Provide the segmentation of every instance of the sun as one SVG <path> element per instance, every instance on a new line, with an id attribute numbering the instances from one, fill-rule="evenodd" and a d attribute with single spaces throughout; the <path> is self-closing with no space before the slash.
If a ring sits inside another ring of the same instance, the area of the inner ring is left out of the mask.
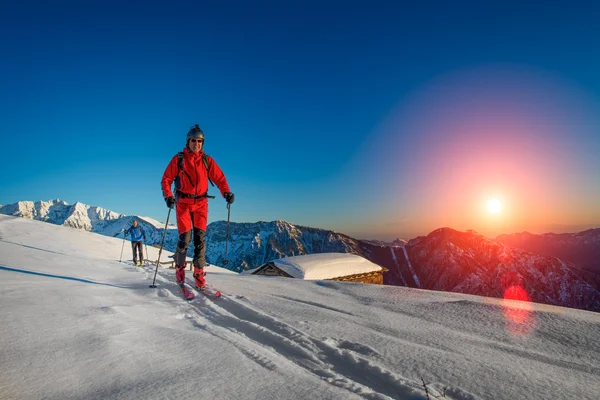
<path id="1" fill-rule="evenodd" d="M 497 199 L 490 199 L 489 201 L 488 199 L 487 205 L 488 211 L 492 213 L 498 213 L 501 211 L 502 207 L 502 206 L 499 200 Z"/>

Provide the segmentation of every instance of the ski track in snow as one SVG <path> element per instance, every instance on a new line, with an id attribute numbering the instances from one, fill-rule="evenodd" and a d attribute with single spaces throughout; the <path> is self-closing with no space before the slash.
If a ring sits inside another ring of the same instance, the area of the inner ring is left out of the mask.
<path id="1" fill-rule="evenodd" d="M 369 400 L 400 399 L 424 399 L 424 391 L 421 382 L 413 382 L 364 357 L 377 358 L 378 354 L 374 349 L 359 343 L 332 338 L 316 338 L 267 314 L 238 298 L 225 294 L 217 299 L 204 295 L 193 289 L 196 298 L 191 301 L 184 300 L 179 287 L 168 277 L 159 272 L 156 279 L 164 284 L 158 290 L 158 297 L 172 297 L 176 299 L 180 313 L 176 317 L 187 320 L 194 326 L 232 345 L 250 360 L 269 370 L 277 370 L 278 364 L 291 362 L 305 373 L 309 373 L 335 386 Z M 451 393 L 454 399 L 466 399 L 470 397 L 455 389 Z M 145 267 L 142 271 L 150 281 L 154 276 Z M 310 305 L 322 307 L 319 303 L 315 303 Z M 435 392 L 434 387 L 428 387 L 431 391 Z"/>
<path id="2" fill-rule="evenodd" d="M 289 300 L 295 302 L 304 304 L 332 311 L 351 316 L 355 316 L 355 314 L 350 313 L 346 311 L 337 309 L 333 307 L 327 306 L 323 304 L 299 299 L 286 296 L 278 295 L 274 295 L 274 297 L 277 297 L 283 299 Z"/>

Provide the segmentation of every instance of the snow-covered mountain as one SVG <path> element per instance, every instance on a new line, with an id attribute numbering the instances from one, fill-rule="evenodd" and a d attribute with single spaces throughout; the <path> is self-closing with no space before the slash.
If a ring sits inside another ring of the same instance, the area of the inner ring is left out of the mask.
<path id="1" fill-rule="evenodd" d="M 525 290 L 531 301 L 595 311 L 600 311 L 600 276 L 579 268 L 561 259 L 541 255 L 510 247 L 485 237 L 473 231 L 461 232 L 448 228 L 439 229 L 426 236 L 413 239 L 407 242 L 398 239 L 391 243 L 373 240 L 359 240 L 334 231 L 295 225 L 285 221 L 246 223 L 230 223 L 228 244 L 226 248 L 226 221 L 216 221 L 207 226 L 207 262 L 217 265 L 224 265 L 237 272 L 258 267 L 269 261 L 289 256 L 318 253 L 339 252 L 357 254 L 389 270 L 384 276 L 384 284 L 503 298 L 508 288 L 517 285 Z M 0 213 L 26 217 L 87 230 L 109 236 L 119 236 L 122 229 L 128 227 L 135 217 L 144 228 L 150 245 L 159 246 L 165 225 L 149 218 L 117 214 L 97 207 L 90 207 L 80 203 L 70 206 L 59 200 L 51 202 L 22 202 L 0 208 Z M 178 240 L 176 225 L 169 225 L 165 239 L 165 250 L 174 251 Z M 194 255 L 191 245 L 187 255 Z"/>
<path id="2" fill-rule="evenodd" d="M 269 261 L 287 256 L 326 252 L 344 252 L 358 254 L 389 270 L 384 276 L 384 284 L 463 293 L 502 298 L 508 288 L 517 285 L 525 290 L 530 300 L 543 303 L 596 311 L 600 311 L 600 276 L 586 271 L 553 257 L 546 257 L 506 246 L 472 231 L 461 232 L 448 228 L 439 229 L 424 237 L 416 238 L 408 242 L 399 241 L 389 244 L 376 241 L 359 240 L 332 231 L 294 225 L 284 221 L 252 223 L 230 223 L 229 267 L 238 271 L 257 267 Z M 223 265 L 226 222 L 213 222 L 209 227 L 207 257 L 212 264 Z"/>
<path id="3" fill-rule="evenodd" d="M 128 228 L 134 219 L 143 227 L 146 233 L 148 245 L 160 244 L 165 225 L 151 218 L 142 216 L 132 216 L 121 214 L 95 206 L 91 206 L 78 202 L 72 205 L 60 199 L 46 201 L 24 201 L 0 207 L 0 214 L 16 216 L 84 230 L 112 237 L 122 237 L 122 230 Z M 165 240 L 165 248 L 174 250 L 177 242 L 177 231 L 175 225 L 170 225 Z"/>
<path id="4" fill-rule="evenodd" d="M 332 231 L 295 225 L 285 221 L 277 221 L 268 222 L 262 221 L 255 223 L 230 223 L 229 230 L 228 265 L 230 269 L 239 271 L 256 268 L 269 261 L 287 256 L 294 256 L 307 254 L 336 252 L 362 254 L 359 242 L 349 236 Z M 212 263 L 223 266 L 227 223 L 223 221 L 217 221 L 210 224 L 207 229 L 207 260 Z"/>
<path id="5" fill-rule="evenodd" d="M 600 311 L 600 275 L 582 269 L 554 257 L 548 257 L 513 248 L 485 237 L 473 231 L 461 232 L 448 228 L 441 228 L 424 237 L 419 237 L 408 242 L 405 248 L 406 258 L 399 263 L 404 270 L 411 269 L 418 278 L 420 287 L 426 289 L 475 294 L 502 298 L 510 287 L 523 287 L 530 301 L 596 311 Z M 388 273 L 388 278 L 393 276 Z"/>
<path id="6" fill-rule="evenodd" d="M 4 206 L 0 208 L 0 213 L 53 223 L 53 224 L 62 225 L 94 232 L 101 230 L 106 226 L 108 221 L 112 221 L 121 218 L 120 214 L 99 207 L 89 206 L 79 202 L 71 205 L 59 199 L 48 201 L 22 201 L 17 203 Z"/>
<path id="7" fill-rule="evenodd" d="M 227 224 L 223 221 L 216 221 L 207 226 L 207 262 L 223 266 L 227 251 L 228 267 L 232 270 L 239 272 L 243 270 L 255 268 L 269 261 L 287 256 L 317 253 L 337 252 L 363 254 L 358 241 L 342 234 L 327 230 L 298 226 L 282 221 L 247 223 L 230 223 L 227 250 L 226 245 Z M 113 237 L 122 237 L 122 229 L 129 227 L 133 219 L 137 220 L 144 229 L 147 237 L 147 245 L 160 246 L 165 225 L 148 217 L 123 215 L 97 207 L 91 207 L 81 203 L 70 205 L 60 199 L 46 202 L 23 201 L 0 208 L 0 214 L 17 216 L 85 230 Z M 170 224 L 166 232 L 164 248 L 174 252 L 178 241 L 177 225 Z M 188 248 L 188 255 L 193 256 L 193 245 Z"/>
<path id="8" fill-rule="evenodd" d="M 377 246 L 398 247 L 402 247 L 406 245 L 407 241 L 399 238 L 391 242 L 387 242 L 379 240 L 361 240 L 361 242 L 363 242 Z"/>
<path id="9" fill-rule="evenodd" d="M 496 240 L 509 246 L 519 248 L 537 254 L 553 257 L 557 257 L 564 261 L 572 263 L 582 268 L 599 273 L 600 273 L 600 228 L 596 228 L 576 233 L 568 233 L 558 234 L 550 233 L 539 235 L 524 232 L 515 234 L 498 236 Z"/>

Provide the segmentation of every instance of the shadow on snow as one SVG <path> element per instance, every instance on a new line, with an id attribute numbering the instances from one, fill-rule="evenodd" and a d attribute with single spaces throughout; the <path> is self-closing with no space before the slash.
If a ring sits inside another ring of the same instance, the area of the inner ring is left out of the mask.
<path id="1" fill-rule="evenodd" d="M 0 266 L 0 270 L 8 271 L 41 276 L 59 279 L 69 280 L 98 285 L 108 286 L 112 287 L 121 288 L 125 288 L 127 287 L 107 283 L 97 282 L 90 280 L 79 278 L 67 276 L 49 274 L 38 272 L 21 269 L 17 269 L 3 266 Z"/>

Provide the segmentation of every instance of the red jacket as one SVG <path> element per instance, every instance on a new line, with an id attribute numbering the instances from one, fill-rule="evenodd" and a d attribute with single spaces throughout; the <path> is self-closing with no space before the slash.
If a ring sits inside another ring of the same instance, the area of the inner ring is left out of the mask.
<path id="1" fill-rule="evenodd" d="M 208 173 L 205 165 L 202 159 L 203 151 L 192 153 L 186 146 L 184 153 L 183 167 L 180 172 L 178 165 L 178 154 L 173 157 L 164 172 L 161 183 L 164 198 L 175 196 L 171 190 L 171 186 L 176 177 L 179 175 L 180 191 L 186 194 L 199 196 L 208 192 L 208 178 L 210 178 L 219 189 L 223 198 L 225 193 L 230 191 L 226 178 L 222 171 L 215 161 L 211 157 L 207 155 L 209 169 Z M 194 204 L 199 200 L 187 198 L 181 198 L 179 201 L 182 203 Z"/>

